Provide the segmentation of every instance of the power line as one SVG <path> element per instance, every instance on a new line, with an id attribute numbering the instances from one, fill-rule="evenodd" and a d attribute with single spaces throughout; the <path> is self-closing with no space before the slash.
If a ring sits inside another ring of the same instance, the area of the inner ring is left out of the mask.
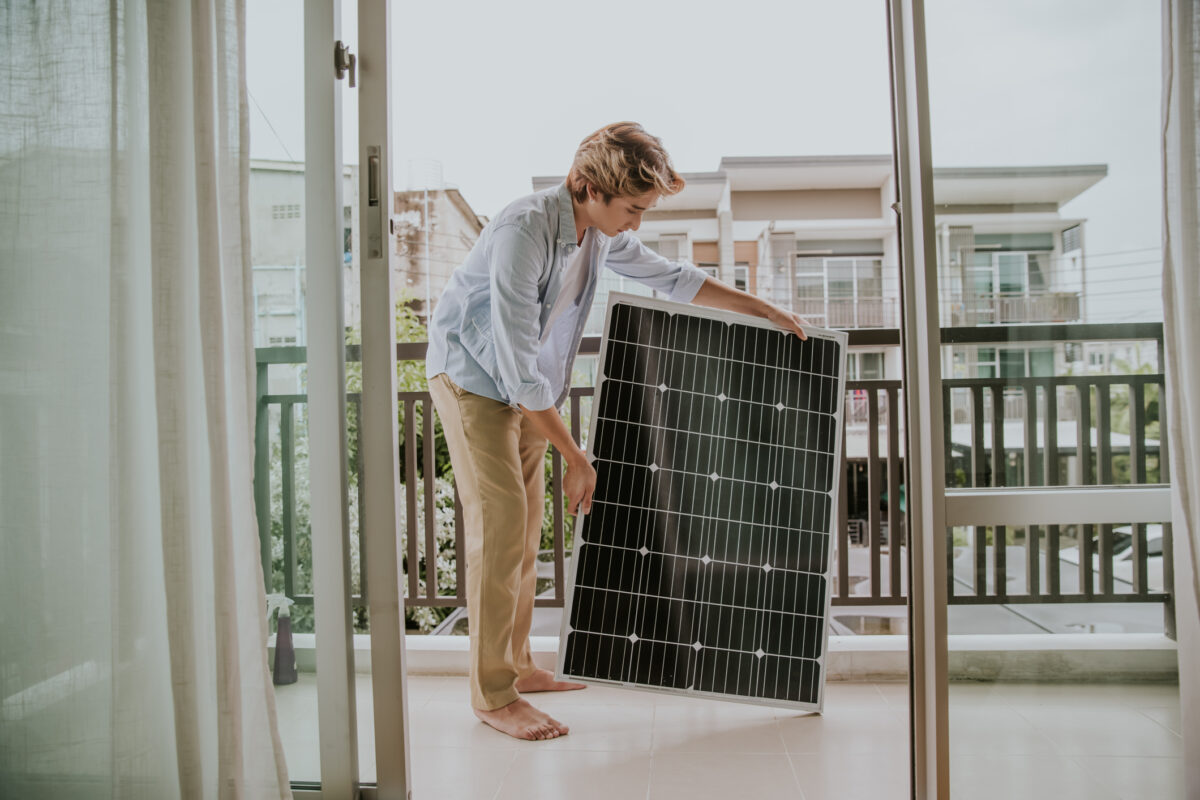
<path id="1" fill-rule="evenodd" d="M 1114 283 L 1128 281 L 1146 280 L 1150 276 L 1142 275 L 1131 275 L 1120 277 L 1107 277 L 1095 279 L 1088 278 L 1086 282 L 1088 287 L 1097 284 Z M 1159 278 L 1159 274 L 1155 273 L 1151 277 Z"/>
<path id="2" fill-rule="evenodd" d="M 255 97 L 247 87 L 247 94 L 261 113 L 270 130 L 284 151 L 290 161 L 296 161 L 279 135 L 265 112 Z"/>

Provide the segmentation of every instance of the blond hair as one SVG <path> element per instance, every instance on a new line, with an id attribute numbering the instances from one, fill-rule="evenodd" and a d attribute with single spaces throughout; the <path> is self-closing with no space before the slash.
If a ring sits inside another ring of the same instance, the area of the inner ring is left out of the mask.
<path id="1" fill-rule="evenodd" d="M 583 203 L 586 199 L 589 185 L 602 195 L 606 203 L 614 197 L 635 197 L 654 191 L 663 196 L 676 194 L 684 187 L 685 181 L 675 170 L 661 140 L 647 133 L 640 124 L 633 122 L 617 122 L 604 127 L 587 136 L 580 144 L 567 177 L 567 187 L 577 201 Z"/>

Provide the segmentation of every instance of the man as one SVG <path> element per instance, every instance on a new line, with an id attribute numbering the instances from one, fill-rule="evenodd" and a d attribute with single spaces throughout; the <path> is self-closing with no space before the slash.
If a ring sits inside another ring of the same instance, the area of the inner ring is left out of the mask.
<path id="1" fill-rule="evenodd" d="M 446 437 L 464 514 L 471 654 L 470 673 L 471 699 L 475 714 L 489 726 L 520 739 L 550 739 L 568 733 L 568 727 L 532 706 L 521 694 L 582 689 L 583 684 L 555 681 L 552 673 L 534 666 L 529 641 L 545 492 L 543 463 L 548 440 L 559 450 L 567 464 L 564 486 L 571 514 L 589 512 L 597 473 L 574 442 L 557 409 L 567 396 L 573 363 L 602 266 L 666 294 L 670 298 L 760 316 L 805 338 L 798 316 L 712 279 L 692 264 L 672 262 L 647 249 L 632 233 L 660 197 L 675 194 L 684 186 L 660 140 L 635 123 L 621 122 L 600 129 L 581 142 L 565 184 L 513 201 L 488 224 L 464 262 L 454 272 L 431 321 L 427 369 L 430 388 Z"/>

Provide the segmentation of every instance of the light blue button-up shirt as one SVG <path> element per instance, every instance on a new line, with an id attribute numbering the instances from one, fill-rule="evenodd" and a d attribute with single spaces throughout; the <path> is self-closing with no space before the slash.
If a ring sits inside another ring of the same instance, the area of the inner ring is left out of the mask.
<path id="1" fill-rule="evenodd" d="M 676 302 L 691 302 L 704 282 L 707 274 L 688 262 L 672 262 L 646 247 L 629 231 L 612 238 L 594 230 L 597 241 L 583 265 L 588 273 L 580 298 L 556 318 L 550 331 L 544 330 L 562 288 L 565 268 L 578 246 L 571 196 L 565 184 L 518 199 L 506 207 L 486 226 L 463 263 L 453 272 L 429 325 L 427 378 L 445 372 L 453 382 L 469 392 L 539 411 L 561 404 L 569 391 L 570 373 L 596 289 L 598 269 L 601 265 L 665 294 Z"/>

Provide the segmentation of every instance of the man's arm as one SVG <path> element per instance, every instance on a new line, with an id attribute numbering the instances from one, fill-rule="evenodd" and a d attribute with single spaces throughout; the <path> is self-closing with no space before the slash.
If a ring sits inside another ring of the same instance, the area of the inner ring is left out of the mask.
<path id="1" fill-rule="evenodd" d="M 563 487 L 568 499 L 568 509 L 570 514 L 577 514 L 577 509 L 583 513 L 589 513 L 597 478 L 595 470 L 589 462 L 583 450 L 576 445 L 557 410 L 553 407 L 542 410 L 531 410 L 521 405 L 521 411 L 537 432 L 551 442 L 563 456 L 567 465 Z"/>
<path id="2" fill-rule="evenodd" d="M 793 332 L 803 340 L 808 338 L 800 325 L 807 324 L 799 315 L 780 308 L 762 299 L 741 291 L 709 276 L 691 301 L 696 304 L 764 318 L 781 327 Z"/>

